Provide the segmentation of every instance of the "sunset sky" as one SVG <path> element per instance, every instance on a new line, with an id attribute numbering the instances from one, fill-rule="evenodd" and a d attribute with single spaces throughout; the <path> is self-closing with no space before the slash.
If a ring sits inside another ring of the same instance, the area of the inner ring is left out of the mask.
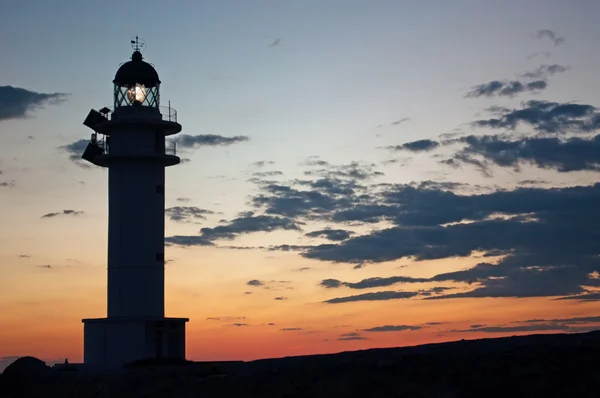
<path id="1" fill-rule="evenodd" d="M 119 65 L 131 57 L 130 39 L 138 35 L 145 41 L 144 58 L 155 66 L 161 78 L 161 104 L 174 107 L 184 131 L 175 137 L 183 163 L 166 170 L 166 315 L 187 317 L 187 357 L 193 360 L 244 360 L 532 333 L 580 332 L 600 328 L 600 28 L 597 23 L 600 7 L 598 0 L 386 0 L 276 0 L 148 1 L 4 0 L 0 12 L 0 370 L 18 356 L 31 355 L 47 360 L 82 361 L 83 319 L 106 316 L 107 171 L 79 160 L 91 131 L 81 124 L 90 110 L 112 105 L 112 80 Z"/>

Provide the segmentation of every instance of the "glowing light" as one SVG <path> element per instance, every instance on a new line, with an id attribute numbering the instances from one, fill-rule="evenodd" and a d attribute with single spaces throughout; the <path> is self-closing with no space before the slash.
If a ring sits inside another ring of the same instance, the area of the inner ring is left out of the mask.
<path id="1" fill-rule="evenodd" d="M 130 88 L 127 93 L 128 98 L 130 103 L 139 102 L 139 103 L 143 103 L 143 102 L 146 97 L 146 90 L 143 84 L 136 84 L 135 86 Z"/>

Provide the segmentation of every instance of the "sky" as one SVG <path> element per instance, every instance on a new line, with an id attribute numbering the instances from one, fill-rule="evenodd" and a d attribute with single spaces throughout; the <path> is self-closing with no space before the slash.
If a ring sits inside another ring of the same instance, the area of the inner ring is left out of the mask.
<path id="1" fill-rule="evenodd" d="M 82 361 L 83 319 L 106 315 L 107 171 L 79 159 L 92 131 L 81 125 L 89 110 L 112 105 L 112 80 L 118 67 L 132 55 L 130 40 L 137 35 L 144 40 L 143 55 L 161 75 L 161 105 L 174 107 L 183 131 L 174 137 L 182 163 L 166 170 L 166 316 L 187 317 L 187 357 L 194 360 L 245 360 L 535 333 L 583 332 L 600 328 L 599 172 L 600 168 L 600 29 L 597 24 L 600 2 L 593 0 L 484 1 L 480 0 L 322 0 L 106 1 L 101 5 L 78 1 L 5 0 L 0 7 L 0 246 L 0 369 L 17 356 L 32 355 L 45 360 Z"/>

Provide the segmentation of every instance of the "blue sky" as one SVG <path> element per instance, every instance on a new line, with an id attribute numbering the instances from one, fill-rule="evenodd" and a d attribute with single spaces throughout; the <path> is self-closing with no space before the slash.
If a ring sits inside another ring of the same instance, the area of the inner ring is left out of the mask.
<path id="1" fill-rule="evenodd" d="M 499 284 L 490 273 L 470 285 L 451 272 L 474 269 L 487 257 L 502 266 L 524 261 L 517 241 L 489 244 L 483 241 L 461 250 L 466 231 L 456 230 L 433 252 L 440 239 L 411 231 L 426 243 L 415 252 L 402 230 L 424 214 L 461 225 L 488 225 L 491 216 L 510 222 L 515 216 L 555 222 L 559 202 L 582 210 L 564 217 L 577 221 L 588 200 L 560 188 L 577 187 L 594 196 L 598 161 L 592 139 L 598 128 L 576 123 L 594 123 L 599 102 L 597 71 L 600 61 L 599 1 L 354 1 L 105 1 L 100 4 L 78 1 L 11 1 L 4 1 L 0 11 L 0 107 L 21 104 L 28 111 L 0 115 L 0 215 L 11 228 L 0 229 L 0 289 L 4 282 L 10 308 L 25 314 L 33 301 L 45 317 L 58 305 L 70 316 L 57 318 L 79 339 L 79 319 L 104 314 L 106 231 L 106 172 L 71 160 L 67 146 L 90 136 L 82 122 L 90 109 L 111 105 L 113 73 L 131 56 L 130 39 L 138 34 L 145 42 L 144 57 L 156 67 L 161 79 L 161 106 L 171 101 L 186 134 L 203 143 L 203 136 L 248 137 L 228 145 L 180 148 L 180 156 L 190 160 L 167 171 L 167 236 L 205 236 L 216 246 L 179 247 L 175 238 L 167 250 L 167 292 L 172 314 L 192 317 L 190 351 L 199 358 L 209 349 L 201 342 L 215 338 L 215 328 L 205 319 L 233 313 L 247 317 L 249 327 L 286 321 L 285 328 L 321 330 L 320 341 L 305 340 L 300 349 L 283 338 L 275 349 L 240 353 L 245 358 L 458 338 L 467 323 L 498 325 L 546 315 L 558 319 L 591 314 L 591 301 L 553 298 L 596 293 L 597 277 L 584 280 L 582 270 L 597 276 L 597 265 L 569 257 L 573 289 L 553 290 L 557 275 L 538 280 L 549 290 Z M 350 299 L 342 313 L 355 320 L 348 322 L 326 302 L 338 296 L 352 297 L 353 282 L 398 276 L 417 278 L 398 283 L 419 284 L 422 290 L 447 287 L 427 293 L 447 300 L 389 297 L 372 287 L 373 296 Z M 347 325 L 347 333 L 393 324 L 425 325 L 450 308 L 457 314 L 445 332 L 403 329 L 400 338 L 333 340 L 334 326 Z M 295 208 L 275 185 L 326 195 L 330 208 L 312 201 Z M 6 85 L 44 94 L 61 93 L 58 103 L 20 103 Z M 272 332 L 236 327 L 223 336 L 256 346 Z M 0 355 L 14 355 L 37 335 L 0 335 L 14 350 Z M 514 203 L 537 202 L 520 189 L 526 185 L 547 202 L 543 210 Z M 375 221 L 355 215 L 374 211 L 374 204 L 394 207 Z M 323 228 L 351 231 L 350 239 L 334 240 Z M 360 191 L 363 197 L 326 191 L 317 185 Z M 499 309 L 497 315 L 487 315 L 482 301 L 491 298 Z M 217 225 L 226 226 L 235 239 L 215 238 Z M 80 356 L 80 345 L 65 342 L 61 350 Z M 244 213 L 278 218 L 265 223 Z M 209 358 L 227 358 L 233 355 L 210 351 Z M 60 356 L 60 352 L 40 348 L 41 355 Z M 514 313 L 514 299 L 522 302 L 523 313 Z M 546 259 L 527 266 L 554 267 Z M 191 214 L 202 209 L 212 212 L 204 218 Z M 15 315 L 4 322 L 19 324 L 23 317 Z M 541 248 L 532 239 L 528 255 Z M 399 304 L 407 316 L 394 319 Z M 280 250 L 283 244 L 298 246 L 293 251 Z M 414 182 L 416 194 L 401 185 Z M 266 289 L 275 280 L 289 283 Z M 589 224 L 569 227 L 582 232 Z M 521 240 L 538 232 L 526 230 Z M 568 108 L 569 103 L 592 107 Z M 390 228 L 390 237 L 377 232 Z M 443 208 L 454 216 L 437 214 Z M 280 296 L 264 296 L 281 289 Z M 565 244 L 565 253 L 577 247 Z"/>

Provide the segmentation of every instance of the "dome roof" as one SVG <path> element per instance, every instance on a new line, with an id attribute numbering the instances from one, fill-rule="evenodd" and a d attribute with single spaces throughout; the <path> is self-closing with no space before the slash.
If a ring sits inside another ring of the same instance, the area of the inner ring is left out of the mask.
<path id="1" fill-rule="evenodd" d="M 153 87 L 160 84 L 159 76 L 153 66 L 143 60 L 142 54 L 136 50 L 132 55 L 131 60 L 121 65 L 116 74 L 113 83 L 119 86 L 125 86 L 137 83 L 142 84 L 146 87 Z"/>

